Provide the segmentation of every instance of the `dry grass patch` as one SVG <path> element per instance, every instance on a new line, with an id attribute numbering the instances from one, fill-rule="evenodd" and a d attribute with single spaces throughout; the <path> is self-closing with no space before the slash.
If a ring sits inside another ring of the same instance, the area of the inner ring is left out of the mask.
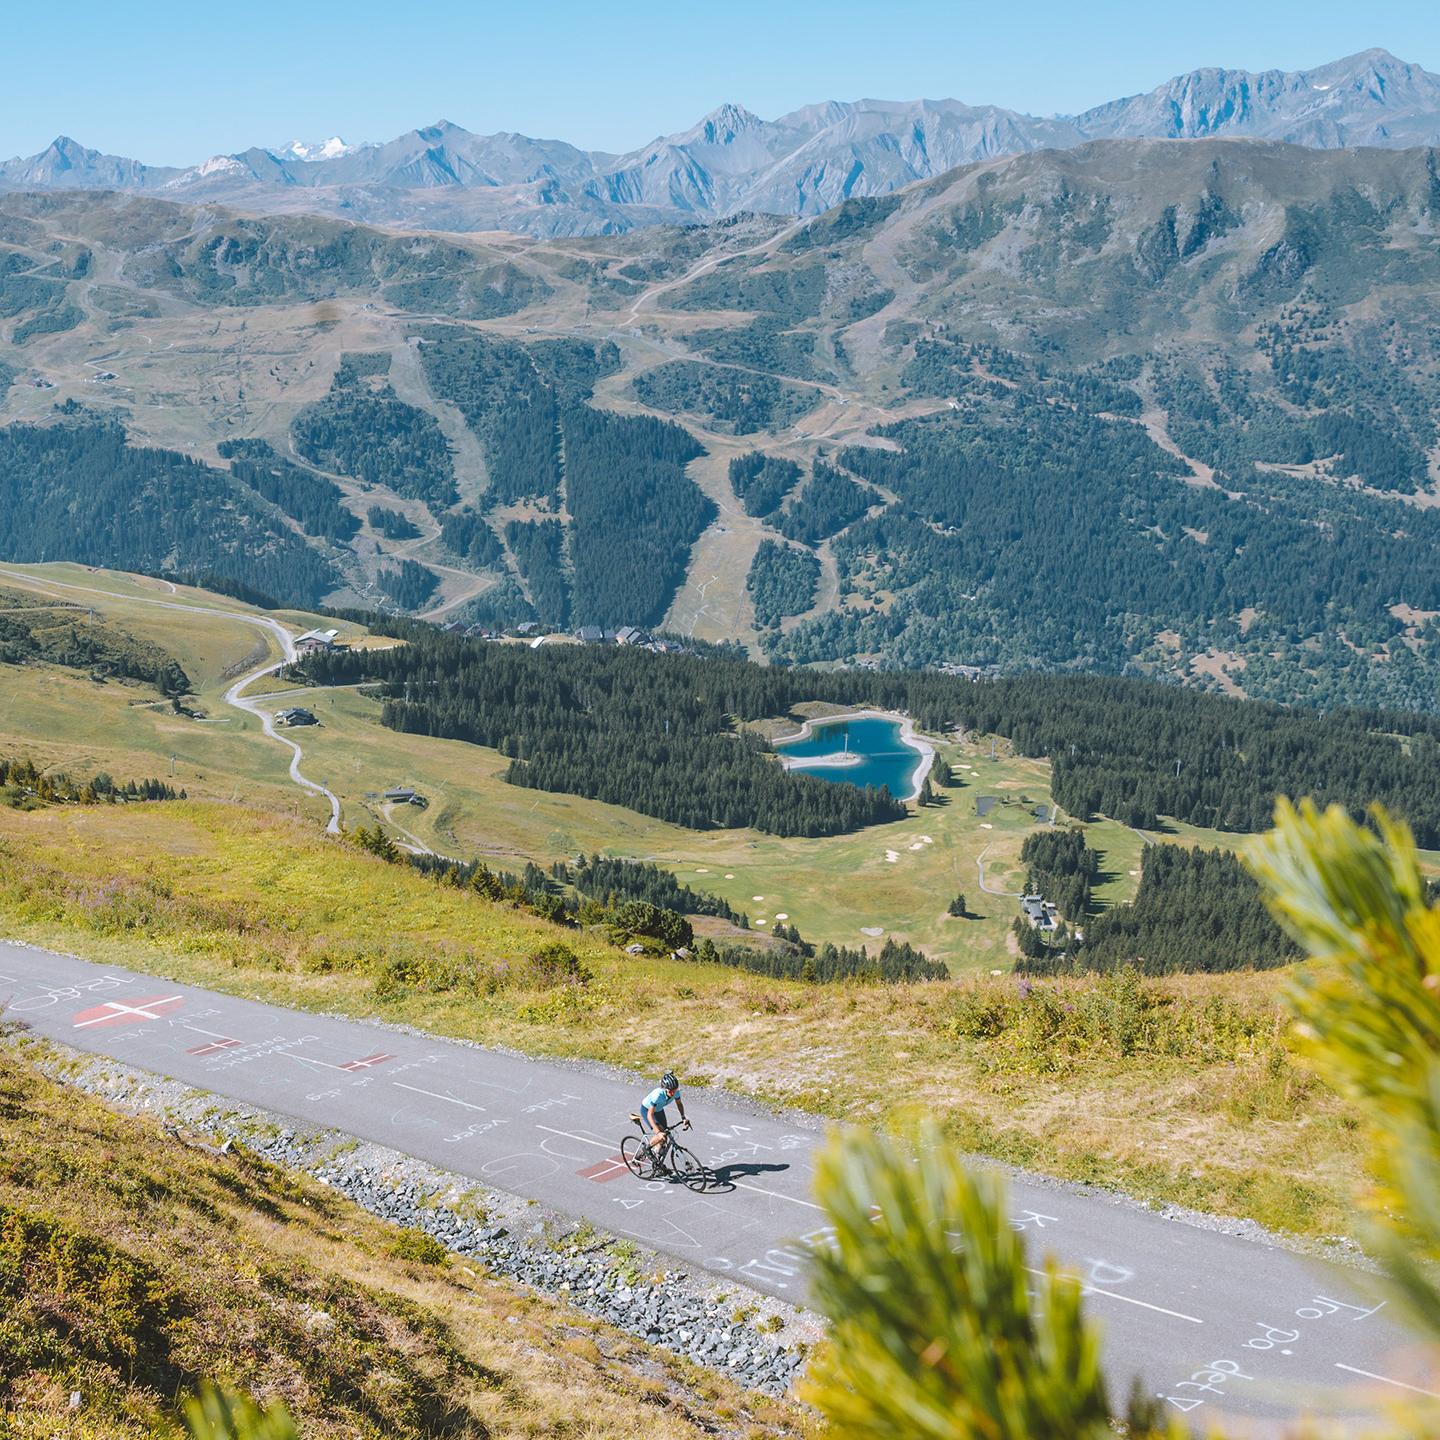
<path id="1" fill-rule="evenodd" d="M 683 1440 L 702 1435 L 801 1435 L 808 1422 L 794 1406 L 749 1397 L 714 1375 L 701 1393 L 692 1368 L 554 1304 L 483 1277 L 451 1257 L 432 1265 L 395 1255 L 395 1231 L 317 1184 L 291 1177 L 242 1152 L 220 1156 L 45 1078 L 11 1046 L 0 1050 L 0 1296 L 0 1431 L 21 1440 L 139 1440 L 169 1418 L 176 1396 L 208 1377 L 287 1404 L 310 1440 L 407 1440 L 555 1435 Z M 734 1426 L 714 1425 L 714 1390 L 738 1417 Z M 72 1391 L 83 1397 L 77 1413 L 68 1408 Z"/>
<path id="2" fill-rule="evenodd" d="M 1277 996 L 1284 972 L 1139 980 L 1127 976 L 1034 982 L 1008 976 L 900 986 L 787 984 L 713 966 L 627 956 L 612 946 L 385 864 L 293 822 L 232 807 L 190 804 L 0 814 L 0 922 L 8 935 L 58 945 L 89 957 L 295 1006 L 372 1016 L 541 1055 L 584 1056 L 643 1070 L 673 1062 L 687 1077 L 833 1117 L 876 1123 L 890 1111 L 898 1080 L 910 1100 L 938 1116 L 959 1145 L 1020 1164 L 1310 1234 L 1337 1234 L 1347 1223 L 1349 1192 L 1360 1176 L 1360 1148 L 1350 1112 L 1289 1062 Z M 590 978 L 557 985 L 527 958 L 556 940 L 572 946 Z"/>

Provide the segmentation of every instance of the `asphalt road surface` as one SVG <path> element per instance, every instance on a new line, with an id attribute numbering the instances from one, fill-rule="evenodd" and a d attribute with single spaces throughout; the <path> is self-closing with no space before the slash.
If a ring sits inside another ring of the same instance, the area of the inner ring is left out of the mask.
<path id="1" fill-rule="evenodd" d="M 292 1011 L 0 941 L 0 998 L 8 1015 L 47 1037 L 291 1117 L 382 1144 L 648 1244 L 678 1260 L 798 1303 L 805 1300 L 807 1250 L 828 1243 L 827 1219 L 811 1195 L 817 1131 L 692 1090 L 687 1104 L 695 1128 L 686 1141 L 724 1182 L 707 1194 L 634 1179 L 618 1160 L 618 1146 L 641 1092 L 635 1081 L 367 1024 Z M 1040 1180 L 1016 1180 L 1011 1188 L 1011 1222 L 1030 1242 L 1032 1263 L 1048 1250 L 1084 1278 L 1090 1313 L 1103 1323 L 1108 1366 L 1117 1399 L 1131 1376 L 1200 1428 L 1222 1422 L 1263 1434 L 1302 1414 L 1360 1421 L 1390 1402 L 1440 1394 L 1440 1379 L 1360 1271 L 1298 1257 L 1287 1251 Z"/>

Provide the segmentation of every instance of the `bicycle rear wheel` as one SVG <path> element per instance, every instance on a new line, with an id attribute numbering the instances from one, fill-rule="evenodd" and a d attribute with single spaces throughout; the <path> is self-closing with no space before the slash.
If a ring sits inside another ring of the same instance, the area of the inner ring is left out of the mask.
<path id="1" fill-rule="evenodd" d="M 621 1141 L 621 1156 L 630 1172 L 642 1180 L 650 1178 L 653 1173 L 653 1153 L 641 1137 L 634 1135 L 627 1135 Z"/>
<path id="2" fill-rule="evenodd" d="M 678 1178 L 688 1187 L 693 1189 L 702 1188 L 708 1183 L 709 1173 L 706 1168 L 693 1153 L 677 1143 L 672 1142 L 670 1154 L 670 1163 Z"/>

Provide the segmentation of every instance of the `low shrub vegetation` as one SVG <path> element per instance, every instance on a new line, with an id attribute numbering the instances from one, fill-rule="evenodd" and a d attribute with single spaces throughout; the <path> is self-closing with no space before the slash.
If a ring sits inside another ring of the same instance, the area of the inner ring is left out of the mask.
<path id="1" fill-rule="evenodd" d="M 629 955 L 600 930 L 558 925 L 511 904 L 326 839 L 297 821 L 193 801 L 155 806 L 52 807 L 29 814 L 0 809 L 0 909 L 6 935 L 58 946 L 81 955 L 303 1008 L 362 1014 L 537 1054 L 585 1057 L 645 1070 L 674 1066 L 691 1083 L 723 1084 L 772 1102 L 866 1123 L 882 1121 L 898 1083 L 964 1148 L 1059 1174 L 1306 1233 L 1339 1234 L 1347 1224 L 1346 1198 L 1359 1170 L 1360 1140 L 1351 1108 L 1296 1067 L 1284 1050 L 1280 993 L 1289 972 L 1147 977 L 1124 969 L 1105 975 L 881 980 L 880 956 L 835 950 L 834 962 L 857 960 L 850 977 L 818 985 L 802 972 L 827 954 L 801 961 L 700 936 L 690 959 L 671 959 L 666 948 Z M 891 959 L 903 970 L 906 951 L 897 939 Z"/>
<path id="2" fill-rule="evenodd" d="M 109 774 L 102 772 L 87 780 L 78 780 L 64 773 L 41 770 L 29 758 L 11 759 L 0 756 L 0 804 L 20 809 L 31 809 L 50 804 L 93 804 L 184 799 L 185 794 L 156 779 L 116 782 Z"/>

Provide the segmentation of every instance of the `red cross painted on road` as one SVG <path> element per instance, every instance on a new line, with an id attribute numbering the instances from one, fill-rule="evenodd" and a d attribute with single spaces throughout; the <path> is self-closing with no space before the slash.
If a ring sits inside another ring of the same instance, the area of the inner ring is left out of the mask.
<path id="1" fill-rule="evenodd" d="M 356 1072 L 382 1064 L 394 1059 L 394 1055 L 384 1052 L 378 1052 L 370 1056 L 349 1062 L 338 1067 L 343 1070 L 350 1072 Z"/>
<path id="2" fill-rule="evenodd" d="M 189 1049 L 185 1052 L 192 1057 L 203 1057 L 239 1046 L 243 1043 L 236 1039 L 224 1037 L 219 1037 L 204 1044 Z"/>
<path id="3" fill-rule="evenodd" d="M 137 1001 L 132 1004 L 116 1001 L 110 1001 L 75 1014 L 73 1021 L 74 1028 L 87 1028 L 129 1024 L 134 1022 L 159 1019 L 179 1008 L 184 1002 L 184 996 L 173 995 Z"/>
<path id="4" fill-rule="evenodd" d="M 596 1183 L 606 1183 L 628 1172 L 628 1167 L 621 1156 L 613 1156 L 605 1160 L 591 1165 L 576 1172 L 579 1177 L 588 1179 Z"/>

